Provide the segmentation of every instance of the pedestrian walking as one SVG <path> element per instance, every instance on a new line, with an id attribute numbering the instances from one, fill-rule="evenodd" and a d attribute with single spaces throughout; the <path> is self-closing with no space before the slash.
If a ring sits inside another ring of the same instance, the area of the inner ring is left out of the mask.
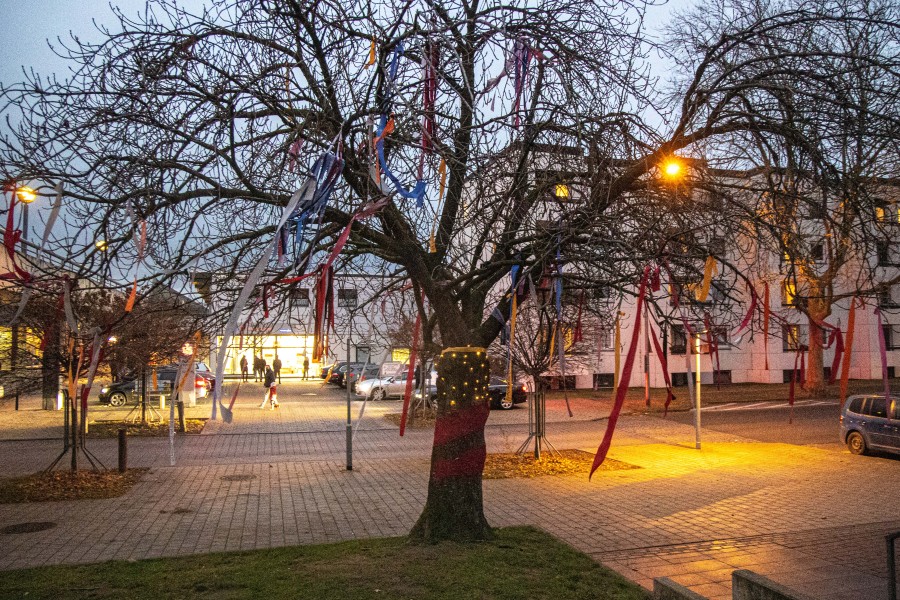
<path id="1" fill-rule="evenodd" d="M 282 362 L 276 353 L 272 365 L 272 369 L 277 379 L 278 384 L 281 384 L 281 374 Z"/>
<path id="2" fill-rule="evenodd" d="M 260 382 L 264 380 L 265 368 L 265 361 L 259 356 L 254 355 L 254 377 L 255 382 Z"/>
<path id="3" fill-rule="evenodd" d="M 307 380 L 309 376 L 309 369 L 310 363 L 309 359 L 307 355 L 304 355 L 303 362 L 303 380 Z"/>
<path id="4" fill-rule="evenodd" d="M 276 379 L 274 372 L 271 367 L 267 366 L 264 369 L 264 379 L 265 393 L 263 401 L 259 408 L 264 409 L 267 402 L 270 402 L 270 410 L 273 410 L 279 406 L 277 399 L 277 388 L 275 384 Z"/>
<path id="5" fill-rule="evenodd" d="M 242 355 L 240 362 L 241 378 L 241 382 L 248 382 L 248 361 L 245 355 Z"/>

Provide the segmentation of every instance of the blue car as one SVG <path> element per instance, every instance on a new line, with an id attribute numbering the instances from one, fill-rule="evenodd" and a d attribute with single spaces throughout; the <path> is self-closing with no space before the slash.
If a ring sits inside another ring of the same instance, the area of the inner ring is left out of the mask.
<path id="1" fill-rule="evenodd" d="M 883 395 L 855 395 L 848 398 L 842 410 L 840 420 L 841 424 L 840 435 L 841 442 L 846 444 L 851 453 L 861 455 L 871 450 L 900 453 L 900 399 L 893 396 L 887 398 Z"/>

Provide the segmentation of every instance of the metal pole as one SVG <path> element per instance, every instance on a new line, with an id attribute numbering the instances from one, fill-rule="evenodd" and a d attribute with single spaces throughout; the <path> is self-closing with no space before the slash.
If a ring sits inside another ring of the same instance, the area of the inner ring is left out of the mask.
<path id="1" fill-rule="evenodd" d="M 645 393 L 645 400 L 646 406 L 650 407 L 649 363 L 650 365 L 650 339 L 649 322 L 648 303 L 644 302 L 644 307 L 645 346 L 644 367 Z"/>
<path id="2" fill-rule="evenodd" d="M 175 466 L 176 462 L 175 451 L 175 446 L 174 442 L 175 438 L 175 409 L 176 405 L 175 398 L 180 396 L 170 397 L 169 406 L 169 452 L 170 466 Z"/>
<path id="3" fill-rule="evenodd" d="M 350 359 L 350 350 L 352 333 L 353 315 L 351 311 L 348 328 L 347 343 L 347 367 L 344 379 L 347 390 L 346 398 L 347 408 L 346 439 L 346 470 L 353 470 L 352 461 L 352 423 L 351 406 Z"/>
<path id="4" fill-rule="evenodd" d="M 701 449 L 701 365 L 700 342 L 699 332 L 696 337 L 695 345 L 696 353 L 696 362 L 695 385 L 696 389 L 695 404 L 695 432 L 696 438 L 695 445 L 696 449 Z"/>
<path id="5" fill-rule="evenodd" d="M 889 600 L 897 600 L 897 586 L 896 571 L 895 548 L 895 540 L 900 538 L 900 531 L 886 536 L 887 550 L 888 578 Z"/>
<path id="6" fill-rule="evenodd" d="M 126 428 L 118 428 L 118 471 L 123 474 L 127 469 L 127 447 Z"/>

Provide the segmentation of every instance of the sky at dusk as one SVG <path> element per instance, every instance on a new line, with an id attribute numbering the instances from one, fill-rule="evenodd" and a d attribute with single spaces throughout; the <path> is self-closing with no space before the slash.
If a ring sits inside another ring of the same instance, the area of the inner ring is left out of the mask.
<path id="1" fill-rule="evenodd" d="M 0 0 L 0 63 L 0 82 L 7 84 L 22 80 L 22 66 L 33 67 L 41 74 L 66 73 L 65 61 L 55 56 L 48 47 L 47 39 L 56 44 L 56 38 L 68 39 L 70 31 L 86 40 L 96 40 L 100 37 L 92 21 L 110 25 L 116 22 L 111 12 L 109 0 Z M 689 0 L 672 0 L 665 5 L 648 8 L 648 23 L 651 29 L 658 29 L 659 25 L 665 22 L 673 8 L 687 5 Z M 145 0 L 112 0 L 112 4 L 118 6 L 128 15 L 135 15 L 144 11 Z M 203 0 L 182 0 L 178 3 L 187 7 L 198 7 L 204 4 Z"/>

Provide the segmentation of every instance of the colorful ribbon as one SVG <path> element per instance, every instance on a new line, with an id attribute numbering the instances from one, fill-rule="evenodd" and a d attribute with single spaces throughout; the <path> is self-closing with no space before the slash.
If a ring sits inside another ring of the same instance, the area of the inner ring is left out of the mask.
<path id="1" fill-rule="evenodd" d="M 637 299 L 636 316 L 630 344 L 611 412 L 609 418 L 605 434 L 596 454 L 589 475 L 589 480 L 605 459 L 609 449 L 614 431 L 627 391 L 635 358 L 640 335 L 642 309 L 645 298 L 650 272 L 649 264 L 644 270 L 640 283 Z"/>
<path id="2" fill-rule="evenodd" d="M 846 344 L 843 358 L 840 382 L 840 401 L 842 408 L 846 399 L 849 379 L 849 374 L 852 358 L 852 352 L 855 328 L 855 316 L 857 299 L 854 295 L 851 299 L 848 319 Z"/>

